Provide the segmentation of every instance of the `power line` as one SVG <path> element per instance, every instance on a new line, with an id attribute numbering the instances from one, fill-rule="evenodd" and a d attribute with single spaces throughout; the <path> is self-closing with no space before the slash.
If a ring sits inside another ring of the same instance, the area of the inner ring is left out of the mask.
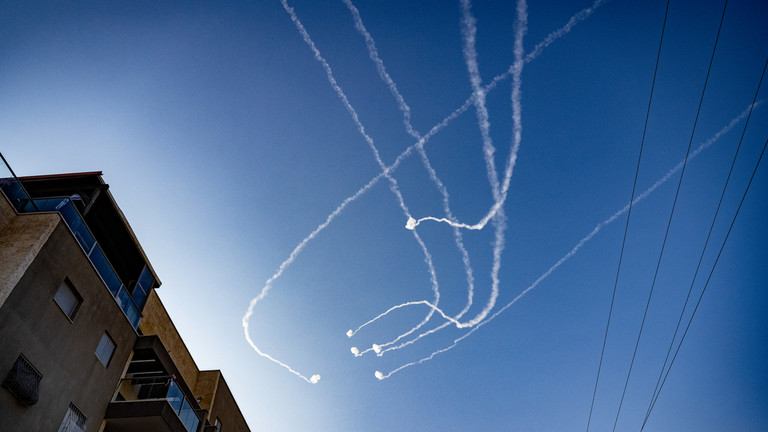
<path id="1" fill-rule="evenodd" d="M 671 341 L 663 364 L 647 411 L 641 427 L 641 431 L 644 429 L 653 407 L 657 400 L 661 389 L 662 377 L 666 380 L 664 373 L 668 361 L 686 309 L 696 280 L 716 221 L 740 150 L 759 91 L 768 65 L 768 59 L 766 59 L 749 112 L 728 173 L 707 237 L 703 248 L 686 298 L 675 330 Z M 682 339 L 681 337 L 676 353 L 682 344 Z M 672 367 L 670 363 L 667 375 Z M 699 303 L 703 295 L 703 290 L 699 300 Z M 692 321 L 693 317 L 693 313 L 690 319 Z"/>
<path id="2" fill-rule="evenodd" d="M 768 138 L 764 144 L 764 145 L 754 170 L 740 202 L 735 215 L 732 220 L 725 238 L 721 246 L 713 266 L 702 291 L 684 332 L 680 343 L 677 348 L 663 381 L 662 382 L 655 400 L 652 404 L 651 409 L 655 407 L 655 403 L 667 378 L 682 345 L 683 340 L 687 334 L 696 312 L 710 281 L 715 268 L 720 257 L 726 242 L 731 232 L 732 228 L 740 210 L 747 193 L 767 147 L 768 147 Z M 648 418 L 650 415 L 650 411 L 647 416 Z"/>
<path id="3" fill-rule="evenodd" d="M 677 187 L 660 252 L 651 287 L 645 308 L 629 368 L 614 422 L 612 431 L 615 431 L 621 410 L 638 349 L 640 341 L 655 285 L 662 260 L 672 221 L 680 191 L 686 168 L 688 159 L 705 94 L 722 26 L 727 7 L 728 1 L 726 0 L 724 6 L 707 72 L 698 107 L 688 147 Z"/>
<path id="4" fill-rule="evenodd" d="M 627 235 L 631 213 L 635 195 L 640 163 L 642 156 L 644 144 L 656 80 L 665 28 L 667 20 L 670 0 L 668 0 L 666 6 L 665 12 L 654 71 L 649 99 L 637 163 L 633 185 L 621 248 L 617 270 L 611 300 L 606 328 L 605 330 L 600 359 L 596 377 L 586 430 L 589 431 L 600 374 L 604 357 L 605 350 L 615 298 L 621 266 Z"/>

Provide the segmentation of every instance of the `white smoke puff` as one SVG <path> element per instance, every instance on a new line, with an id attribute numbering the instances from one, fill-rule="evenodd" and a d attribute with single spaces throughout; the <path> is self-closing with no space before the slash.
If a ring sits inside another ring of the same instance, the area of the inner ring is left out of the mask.
<path id="1" fill-rule="evenodd" d="M 410 230 L 412 230 L 416 228 L 417 222 L 413 217 L 409 217 L 409 218 L 406 224 L 406 228 Z"/>
<path id="2" fill-rule="evenodd" d="M 317 383 L 320 379 L 321 378 L 320 375 L 316 374 L 311 376 L 310 381 L 313 384 Z"/>
<path id="3" fill-rule="evenodd" d="M 373 343 L 372 348 L 378 355 L 381 351 L 382 351 L 382 349 L 380 345 L 374 344 Z"/>
<path id="4" fill-rule="evenodd" d="M 346 332 L 347 337 L 352 337 L 354 334 L 353 329 L 352 331 L 351 329 Z"/>
<path id="5" fill-rule="evenodd" d="M 355 356 L 358 356 L 359 354 L 359 349 L 356 347 L 351 347 L 350 350 Z"/>
<path id="6" fill-rule="evenodd" d="M 384 377 L 383 373 L 379 371 L 375 371 L 375 376 L 377 379 L 382 380 Z"/>

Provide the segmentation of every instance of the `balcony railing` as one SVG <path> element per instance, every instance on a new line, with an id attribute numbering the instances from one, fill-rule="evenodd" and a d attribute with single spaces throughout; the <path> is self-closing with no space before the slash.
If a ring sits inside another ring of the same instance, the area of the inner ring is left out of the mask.
<path id="1" fill-rule="evenodd" d="M 193 406 L 183 392 L 172 376 L 164 376 L 162 377 L 134 378 L 128 378 L 121 380 L 118 394 L 126 401 L 166 400 L 179 418 L 186 429 L 190 432 L 197 432 L 200 422 Z"/>
<path id="2" fill-rule="evenodd" d="M 148 289 L 137 286 L 133 298 L 128 292 L 87 226 L 70 198 L 62 197 L 31 199 L 24 189 L 19 181 L 12 177 L 0 179 L 0 188 L 19 213 L 50 212 L 59 212 L 93 265 L 97 272 L 133 327 L 137 328 L 142 315 L 136 303 L 143 305 Z M 144 282 L 147 286 L 151 286 L 152 281 L 145 266 L 139 281 L 149 277 L 149 281 Z"/>
<path id="3" fill-rule="evenodd" d="M 31 199 L 21 184 L 13 177 L 6 178 L 0 178 L 0 188 L 4 193 L 8 199 L 19 213 L 33 212 L 37 210 L 31 202 Z"/>

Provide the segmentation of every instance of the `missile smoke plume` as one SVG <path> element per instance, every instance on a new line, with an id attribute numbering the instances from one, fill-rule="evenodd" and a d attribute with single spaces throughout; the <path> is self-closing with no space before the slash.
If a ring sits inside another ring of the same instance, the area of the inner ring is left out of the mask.
<path id="1" fill-rule="evenodd" d="M 408 345 L 451 324 L 461 328 L 472 328 L 467 336 L 505 310 L 511 303 L 489 317 L 498 296 L 498 276 L 504 244 L 505 218 L 503 209 L 522 136 L 521 107 L 521 79 L 523 66 L 540 55 L 546 47 L 569 32 L 578 23 L 592 15 L 605 1 L 599 0 L 575 15 L 561 28 L 551 33 L 525 56 L 522 43 L 527 26 L 527 11 L 525 0 L 518 1 L 514 48 L 514 62 L 507 71 L 495 77 L 486 85 L 482 85 L 475 47 L 476 21 L 472 15 L 470 0 L 462 0 L 462 13 L 461 28 L 463 39 L 463 51 L 473 91 L 463 104 L 421 136 L 411 124 L 411 110 L 384 67 L 372 38 L 363 25 L 359 13 L 350 0 L 343 0 L 352 14 L 356 29 L 363 35 L 372 61 L 376 64 L 379 75 L 389 88 L 403 114 L 403 122 L 407 132 L 417 141 L 408 147 L 388 166 L 383 162 L 373 140 L 367 133 L 358 115 L 334 77 L 332 69 L 320 52 L 287 0 L 281 0 L 282 5 L 313 54 L 324 70 L 329 83 L 351 117 L 359 132 L 368 145 L 381 171 L 367 183 L 346 199 L 328 215 L 324 221 L 295 247 L 287 259 L 281 263 L 274 275 L 269 278 L 260 292 L 250 303 L 242 321 L 246 339 L 257 354 L 277 364 L 310 383 L 317 383 L 321 375 L 315 374 L 308 378 L 260 349 L 250 337 L 249 324 L 256 305 L 266 297 L 275 282 L 314 238 L 322 231 L 350 204 L 364 195 L 384 177 L 389 181 L 390 187 L 407 220 L 406 228 L 411 230 L 424 255 L 434 295 L 434 301 L 411 302 L 396 306 L 359 327 L 356 331 L 349 330 L 346 335 L 351 338 L 362 328 L 381 318 L 399 307 L 419 305 L 428 305 L 427 315 L 416 326 L 387 343 L 373 344 L 371 348 L 362 352 L 354 346 L 350 350 L 356 357 L 372 350 L 379 354 Z M 467 110 L 471 106 L 475 107 L 482 140 L 487 173 L 494 199 L 491 209 L 478 224 L 465 224 L 458 222 L 451 212 L 448 192 L 432 166 L 423 148 L 430 139 Z M 467 304 L 460 313 L 452 317 L 438 308 L 440 293 L 431 255 L 416 229 L 421 221 L 432 220 L 453 225 L 455 242 L 460 251 L 465 269 L 468 288 Z M 416 219 L 411 215 L 392 174 L 406 158 L 415 152 L 419 153 L 430 178 L 442 196 L 445 216 Z M 493 249 L 492 292 L 486 305 L 476 317 L 466 322 L 459 321 L 473 303 L 474 281 L 469 256 L 464 246 L 460 229 L 482 229 L 489 221 L 493 221 L 496 229 Z M 485 103 L 486 95 L 511 75 L 513 83 L 511 96 L 513 135 L 509 157 L 506 163 L 503 181 L 499 182 L 494 159 L 495 149 L 490 138 L 490 119 Z M 418 331 L 436 313 L 446 321 L 440 325 L 398 345 L 392 345 Z M 386 375 L 379 371 L 374 374 L 379 380 L 389 377 L 396 370 Z"/>
<path id="2" fill-rule="evenodd" d="M 567 253 L 551 266 L 530 285 L 514 298 L 493 314 L 463 335 L 454 340 L 452 344 L 444 348 L 435 351 L 428 356 L 416 361 L 407 363 L 385 374 L 377 372 L 377 378 L 381 380 L 386 379 L 398 372 L 409 367 L 427 362 L 436 356 L 452 349 L 460 342 L 468 337 L 480 328 L 490 322 L 517 302 L 535 288 L 563 264 L 571 258 L 588 242 L 606 226 L 612 223 L 629 210 L 631 203 L 628 203 L 619 210 L 598 224 Z M 762 105 L 764 101 L 761 100 L 749 106 L 711 137 L 699 145 L 688 157 L 689 162 L 720 139 L 724 135 L 749 115 L 750 111 Z M 633 200 L 631 205 L 634 206 L 647 197 L 683 168 L 686 160 L 682 160 Z"/>

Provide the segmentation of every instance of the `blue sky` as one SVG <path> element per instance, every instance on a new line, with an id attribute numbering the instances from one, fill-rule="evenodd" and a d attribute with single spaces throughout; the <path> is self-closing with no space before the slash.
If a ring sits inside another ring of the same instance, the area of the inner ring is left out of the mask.
<path id="1" fill-rule="evenodd" d="M 343 93 L 386 166 L 417 141 L 407 133 L 398 102 L 382 79 L 344 2 L 287 2 L 333 73 L 337 90 L 279 0 L 247 2 L 92 2 L 75 6 L 56 2 L 3 2 L 0 26 L 0 148 L 19 175 L 101 170 L 162 280 L 159 292 L 200 368 L 221 368 L 253 430 L 586 430 L 627 213 L 602 228 L 517 302 L 446 352 L 380 380 L 375 379 L 445 348 L 472 329 L 449 326 L 400 349 L 356 357 L 349 351 L 388 343 L 420 323 L 431 310 L 424 303 L 397 309 L 348 338 L 345 333 L 397 305 L 439 299 L 438 307 L 452 318 L 468 304 L 467 270 L 449 224 L 425 220 L 412 231 L 404 228 L 408 219 L 386 179 L 380 180 L 339 211 L 339 206 L 382 171 L 339 93 Z M 503 209 L 498 297 L 486 318 L 508 304 L 630 200 L 666 2 L 612 1 L 602 4 L 523 66 L 519 86 L 521 140 Z M 760 165 L 685 341 L 644 430 L 768 430 L 768 358 L 767 285 L 766 169 Z M 768 4 L 756 1 L 729 2 L 691 148 L 704 148 L 687 164 L 643 332 L 616 429 L 640 430 L 681 310 L 766 58 Z M 514 64 L 517 14 L 515 2 L 477 2 L 469 9 L 476 22 L 476 40 L 468 44 L 459 2 L 354 2 L 385 69 L 410 109 L 413 128 L 423 135 L 474 95 L 465 51 L 474 46 L 482 86 Z M 636 192 L 646 191 L 685 158 L 724 3 L 671 1 Z M 633 207 L 590 430 L 607 430 L 613 426 L 678 183 L 679 169 Z M 460 223 L 476 224 L 494 205 L 477 112 L 484 105 L 490 121 L 485 146 L 494 145 L 494 163 L 501 180 L 513 145 L 513 79 L 507 78 L 436 132 L 424 145 L 425 154 L 450 196 L 450 211 Z M 759 105 L 753 112 L 693 295 L 698 298 L 768 134 L 768 105 Z M 460 230 L 474 280 L 473 303 L 460 321 L 480 316 L 492 295 L 494 252 L 501 213 L 481 230 Z M 444 217 L 443 199 L 415 150 L 391 173 L 411 217 Z M 531 1 L 522 45 L 525 55 L 592 2 Z M 254 306 L 248 329 L 255 346 L 307 377 L 323 376 L 313 385 L 253 351 L 243 336 L 242 315 L 271 278 L 268 294 Z M 292 252 L 331 215 L 333 219 L 290 260 Z M 410 338 L 446 322 L 436 314 Z M 432 260 L 435 283 L 425 259 L 425 248 Z"/>

